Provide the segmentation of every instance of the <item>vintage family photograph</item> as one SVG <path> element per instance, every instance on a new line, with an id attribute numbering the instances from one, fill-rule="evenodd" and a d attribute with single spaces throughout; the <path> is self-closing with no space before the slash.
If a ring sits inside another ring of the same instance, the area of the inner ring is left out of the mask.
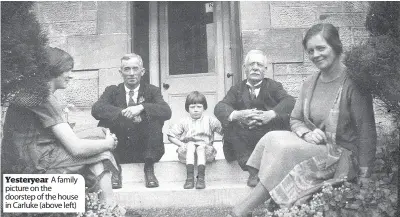
<path id="1" fill-rule="evenodd" d="M 139 217 L 400 217 L 398 207 L 398 177 L 400 133 L 400 1 L 101 1 L 1 1 L 1 183 L 1 216 Z M 28 207 L 17 213 L 7 211 L 13 203 L 5 198 L 4 181 L 7 174 L 81 174 L 85 182 L 85 212 L 33 212 Z"/>

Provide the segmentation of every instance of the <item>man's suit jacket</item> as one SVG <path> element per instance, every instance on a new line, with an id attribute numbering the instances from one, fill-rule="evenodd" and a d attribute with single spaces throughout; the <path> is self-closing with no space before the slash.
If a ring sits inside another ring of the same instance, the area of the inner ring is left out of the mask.
<path id="1" fill-rule="evenodd" d="M 129 120 L 122 116 L 121 111 L 127 107 L 125 88 L 123 82 L 117 86 L 115 85 L 108 86 L 97 102 L 92 106 L 92 115 L 95 119 L 100 120 L 99 126 L 108 127 L 113 131 L 120 129 L 127 129 L 133 126 L 133 121 Z M 154 120 L 163 122 L 171 118 L 171 110 L 168 104 L 164 101 L 159 88 L 153 85 L 141 82 L 138 92 L 138 97 L 137 102 L 143 105 L 144 110 L 141 114 L 142 121 L 154 121 Z"/>
<path id="2" fill-rule="evenodd" d="M 281 83 L 265 77 L 261 85 L 259 94 L 256 99 L 257 103 L 256 107 L 261 110 L 273 110 L 276 112 L 277 116 L 273 122 L 281 122 L 285 127 L 289 127 L 289 122 L 290 114 L 293 108 L 295 103 L 295 99 L 286 92 L 283 88 Z M 215 116 L 219 119 L 225 129 L 224 130 L 228 127 L 230 123 L 228 119 L 231 113 L 235 110 L 239 110 L 250 109 L 254 107 L 253 102 L 250 98 L 250 93 L 249 88 L 246 84 L 247 80 L 243 80 L 242 82 L 232 87 L 222 101 L 219 102 L 215 107 L 214 112 Z"/>

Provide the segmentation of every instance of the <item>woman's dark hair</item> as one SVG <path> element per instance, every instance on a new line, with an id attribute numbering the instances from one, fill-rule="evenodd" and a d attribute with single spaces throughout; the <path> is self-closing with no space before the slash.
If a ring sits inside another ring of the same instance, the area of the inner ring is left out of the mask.
<path id="1" fill-rule="evenodd" d="M 189 109 L 189 105 L 194 104 L 202 104 L 205 111 L 207 108 L 207 101 L 204 95 L 201 93 L 197 91 L 193 91 L 187 96 L 185 104 L 185 108 L 188 113 Z"/>
<path id="2" fill-rule="evenodd" d="M 73 68 L 74 64 L 74 61 L 71 55 L 62 49 L 50 47 L 46 47 L 46 51 L 48 60 L 48 64 L 47 69 L 51 77 L 54 78 L 58 77 L 63 73 L 69 71 Z"/>
<path id="3" fill-rule="evenodd" d="M 314 25 L 306 32 L 306 34 L 302 42 L 304 49 L 307 49 L 307 43 L 310 38 L 316 35 L 321 34 L 321 35 L 332 48 L 335 52 L 338 55 L 342 54 L 343 50 L 343 46 L 340 39 L 338 31 L 336 27 L 329 23 L 322 23 Z"/>

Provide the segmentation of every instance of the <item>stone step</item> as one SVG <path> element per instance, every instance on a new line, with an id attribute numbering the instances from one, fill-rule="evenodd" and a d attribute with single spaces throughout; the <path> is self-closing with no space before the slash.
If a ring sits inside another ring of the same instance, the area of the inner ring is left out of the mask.
<path id="1" fill-rule="evenodd" d="M 234 180 L 240 183 L 246 183 L 248 176 L 248 172 L 242 171 L 237 162 L 228 162 L 225 160 L 218 160 L 206 165 L 206 181 L 227 181 Z M 183 183 L 186 179 L 186 165 L 176 161 L 164 161 L 156 163 L 154 168 L 157 178 L 161 184 L 165 182 L 176 182 Z M 122 164 L 123 188 L 125 188 L 125 182 L 130 183 L 144 183 L 143 163 L 139 163 L 135 164 Z"/>
<path id="2" fill-rule="evenodd" d="M 183 189 L 183 185 L 186 178 L 186 170 L 185 165 L 179 162 L 176 151 L 177 147 L 169 143 L 165 143 L 165 153 L 160 162 L 155 164 L 155 173 L 161 185 L 157 188 L 146 188 L 144 182 L 143 164 L 122 164 L 123 188 L 114 190 L 117 202 L 128 209 L 145 209 L 164 208 L 217 207 L 227 207 L 232 206 L 237 203 L 247 195 L 251 190 L 246 184 L 248 173 L 242 171 L 236 162 L 227 162 L 223 156 L 222 141 L 217 141 L 213 144 L 217 151 L 216 161 L 206 165 L 206 189 L 199 190 L 195 189 Z M 69 121 L 77 123 L 73 129 L 83 137 L 91 135 L 90 130 L 96 127 L 97 123 L 90 115 L 90 111 L 86 109 L 81 111 L 75 112 L 69 116 Z"/>
<path id="3" fill-rule="evenodd" d="M 114 190 L 117 203 L 129 209 L 140 209 L 182 207 L 205 207 L 209 206 L 214 207 L 221 207 L 232 206 L 239 202 L 251 191 L 251 188 L 247 187 L 245 183 L 239 182 L 235 180 L 229 180 L 225 181 L 216 181 L 206 182 L 206 188 L 201 190 L 195 189 L 183 189 L 183 182 L 161 182 L 159 188 L 146 188 L 143 183 L 128 182 L 124 182 L 124 188 Z"/>

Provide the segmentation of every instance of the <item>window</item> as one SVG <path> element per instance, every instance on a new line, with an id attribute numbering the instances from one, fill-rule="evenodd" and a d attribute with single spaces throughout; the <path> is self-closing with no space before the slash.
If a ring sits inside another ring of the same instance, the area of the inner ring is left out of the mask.
<path id="1" fill-rule="evenodd" d="M 168 2 L 168 20 L 169 64 L 169 75 L 193 74 L 215 72 L 215 35 L 213 15 L 213 3 L 207 2 Z"/>

